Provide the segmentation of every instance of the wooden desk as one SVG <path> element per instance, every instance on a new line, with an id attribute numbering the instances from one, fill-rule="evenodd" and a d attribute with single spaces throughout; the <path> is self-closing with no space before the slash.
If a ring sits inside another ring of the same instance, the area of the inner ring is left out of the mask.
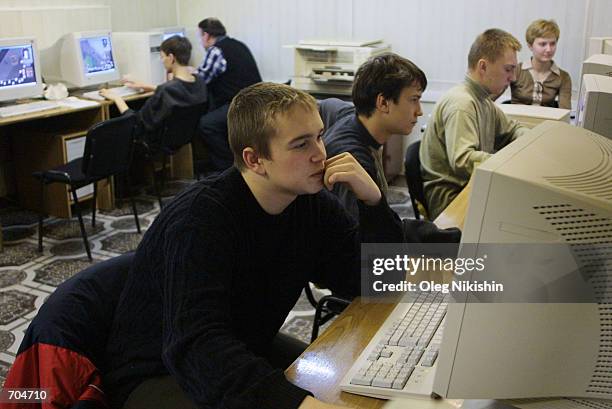
<path id="1" fill-rule="evenodd" d="M 40 212 L 40 183 L 31 176 L 33 172 L 52 168 L 67 162 L 68 158 L 66 142 L 84 136 L 89 128 L 95 124 L 118 114 L 113 111 L 114 101 L 95 101 L 96 105 L 82 108 L 60 108 L 7 118 L 0 118 L 0 139 L 9 140 L 4 145 L 11 146 L 13 167 L 6 178 L 16 185 L 9 193 L 16 194 L 21 205 Z M 47 205 L 44 213 L 59 217 L 71 217 L 71 199 L 66 185 L 52 184 L 46 189 Z M 170 161 L 170 178 L 193 178 L 192 154 L 190 145 L 185 145 Z M 107 181 L 100 181 L 98 185 L 98 193 L 97 206 L 102 209 L 114 208 L 113 184 Z M 126 102 L 137 104 L 154 94 L 150 92 L 126 97 Z"/>
<path id="2" fill-rule="evenodd" d="M 0 119 L 0 139 L 9 140 L 6 145 L 12 147 L 12 177 L 7 177 L 7 182 L 14 184 L 13 190 L 8 192 L 17 196 L 21 205 L 27 208 L 40 211 L 40 183 L 31 176 L 33 172 L 52 168 L 68 161 L 68 155 L 65 142 L 85 135 L 88 129 L 93 125 L 105 119 L 104 108 L 100 103 L 92 106 L 76 108 L 61 107 L 51 110 Z M 71 213 L 70 209 L 71 199 L 69 195 L 67 185 L 53 184 L 46 190 L 47 204 L 46 213 L 61 217 L 70 217 Z M 98 207 L 103 208 L 109 208 L 113 206 L 112 187 L 110 183 L 103 181 L 98 183 Z"/>
<path id="3" fill-rule="evenodd" d="M 293 383 L 314 393 L 315 397 L 329 403 L 333 403 L 345 406 L 372 409 L 382 407 L 386 401 L 378 399 L 365 397 L 340 391 L 339 384 L 386 318 L 394 310 L 395 304 L 385 303 L 363 303 L 358 297 L 331 325 L 285 372 L 288 379 Z M 470 187 L 468 186 L 447 208 L 436 220 L 436 224 L 441 228 L 456 227 L 463 227 Z M 420 407 L 440 406 L 440 403 L 424 401 Z"/>

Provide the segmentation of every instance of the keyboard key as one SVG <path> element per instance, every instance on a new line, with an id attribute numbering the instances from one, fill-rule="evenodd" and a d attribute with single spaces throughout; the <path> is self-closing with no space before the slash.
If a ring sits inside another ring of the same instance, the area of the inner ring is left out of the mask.
<path id="1" fill-rule="evenodd" d="M 438 355 L 438 351 L 431 351 L 433 352 L 429 352 L 425 355 L 421 364 L 422 366 L 431 367 L 435 361 Z"/>
<path id="2" fill-rule="evenodd" d="M 376 377 L 372 382 L 372 386 L 384 388 L 391 388 L 393 381 L 386 378 L 384 378 Z"/>
<path id="3" fill-rule="evenodd" d="M 373 378 L 372 377 L 362 376 L 356 376 L 351 380 L 351 384 L 358 385 L 370 386 L 372 383 Z"/>

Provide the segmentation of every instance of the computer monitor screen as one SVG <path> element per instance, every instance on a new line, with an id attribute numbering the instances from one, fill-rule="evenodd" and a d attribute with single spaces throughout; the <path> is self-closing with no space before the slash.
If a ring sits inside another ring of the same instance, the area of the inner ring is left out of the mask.
<path id="1" fill-rule="evenodd" d="M 116 69 L 110 36 L 99 36 L 95 37 L 87 37 L 79 39 L 84 71 L 86 75 L 89 75 L 99 73 L 105 73 Z"/>
<path id="2" fill-rule="evenodd" d="M 37 50 L 33 39 L 5 39 L 0 42 L 0 100 L 10 100 L 40 95 L 42 91 L 42 86 L 38 64 Z"/>
<path id="3" fill-rule="evenodd" d="M 36 76 L 34 64 L 33 50 L 31 45 L 22 46 L 6 47 L 0 48 L 0 87 L 15 86 L 31 84 L 36 82 Z"/>
<path id="4" fill-rule="evenodd" d="M 612 357 L 610 353 L 612 330 L 610 326 L 612 281 L 612 141 L 593 132 L 564 123 L 548 121 L 539 125 L 480 165 L 475 171 L 459 257 L 479 257 L 494 249 L 504 257 L 504 263 L 495 263 L 486 269 L 486 279 L 499 282 L 524 284 L 521 288 L 528 294 L 537 288 L 541 290 L 531 302 L 493 302 L 476 293 L 470 294 L 461 302 L 449 304 L 433 391 L 444 397 L 482 399 L 496 398 L 577 397 L 612 399 Z M 541 252 L 547 246 L 555 246 L 559 258 Z M 585 289 L 590 296 L 580 301 L 574 297 Z M 519 245 L 527 246 L 527 252 L 513 252 Z M 523 265 L 532 267 L 527 275 Z M 564 295 L 569 302 L 557 301 Z"/>

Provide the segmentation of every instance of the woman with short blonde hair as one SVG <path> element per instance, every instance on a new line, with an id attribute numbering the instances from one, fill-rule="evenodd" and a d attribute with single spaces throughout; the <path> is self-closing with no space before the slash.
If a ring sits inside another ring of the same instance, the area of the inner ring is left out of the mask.
<path id="1" fill-rule="evenodd" d="M 530 24 L 526 31 L 525 37 L 529 48 L 532 52 L 532 56 L 528 62 L 521 63 L 517 68 L 516 81 L 511 84 L 512 98 L 512 103 L 519 104 L 538 105 L 571 109 L 571 79 L 568 73 L 557 66 L 553 60 L 560 35 L 560 28 L 554 20 L 538 19 Z"/>

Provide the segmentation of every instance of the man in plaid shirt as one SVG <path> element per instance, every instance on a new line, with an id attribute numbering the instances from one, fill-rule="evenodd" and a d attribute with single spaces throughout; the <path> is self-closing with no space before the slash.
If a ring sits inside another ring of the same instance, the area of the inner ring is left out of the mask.
<path id="1" fill-rule="evenodd" d="M 201 42 L 206 51 L 202 64 L 198 67 L 197 72 L 205 81 L 208 86 L 210 105 L 209 112 L 200 119 L 199 127 L 207 153 L 208 162 L 206 171 L 211 171 L 215 172 L 224 170 L 232 165 L 233 157 L 229 147 L 227 135 L 227 114 L 231 100 L 242 89 L 255 83 L 261 82 L 261 77 L 256 63 L 249 49 L 244 43 L 227 36 L 225 26 L 216 18 L 205 18 L 198 25 L 201 37 Z"/>

